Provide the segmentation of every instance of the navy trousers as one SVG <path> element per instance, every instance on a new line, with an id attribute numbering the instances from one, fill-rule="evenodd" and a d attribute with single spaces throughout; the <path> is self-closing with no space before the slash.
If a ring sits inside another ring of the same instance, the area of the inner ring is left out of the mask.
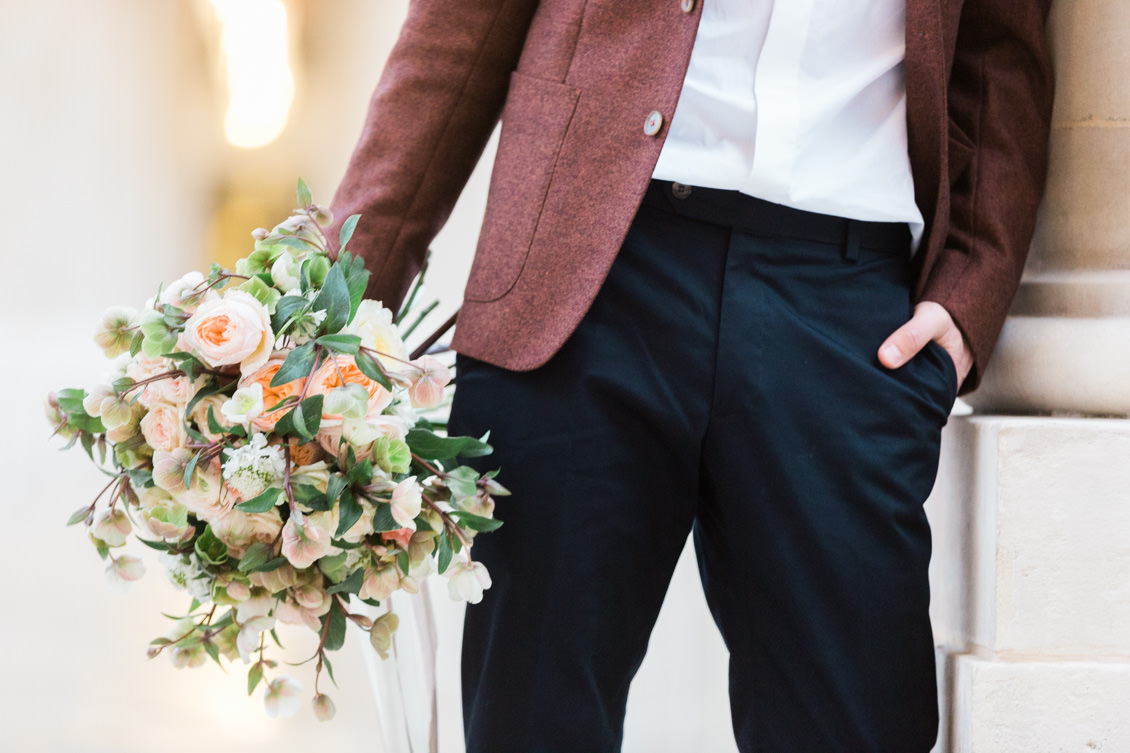
<path id="1" fill-rule="evenodd" d="M 936 476 L 940 436 L 958 386 L 952 359 L 933 342 L 901 370 L 886 370 L 875 358 L 879 344 L 912 314 L 906 226 L 850 221 L 785 208 L 731 192 L 653 182 L 605 284 L 575 334 L 544 367 L 517 374 L 460 355 L 451 429 L 462 434 L 490 433 L 496 452 L 482 466 L 497 467 L 514 496 L 499 500 L 496 513 L 506 525 L 476 540 L 472 554 L 489 568 L 494 582 L 481 604 L 467 608 L 462 667 L 468 753 L 600 753 L 619 750 L 629 683 L 640 664 L 677 558 L 691 531 L 708 603 L 730 653 L 729 687 L 735 735 L 742 753 L 927 753 L 936 738 L 937 717 L 934 652 L 928 613 L 929 528 L 922 507 Z"/>

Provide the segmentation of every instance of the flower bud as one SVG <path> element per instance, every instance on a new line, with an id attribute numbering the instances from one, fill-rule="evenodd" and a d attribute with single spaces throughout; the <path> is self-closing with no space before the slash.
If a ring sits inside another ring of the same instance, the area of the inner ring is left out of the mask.
<path id="1" fill-rule="evenodd" d="M 273 263 L 270 271 L 273 283 L 279 290 L 288 291 L 300 289 L 300 271 L 298 262 L 290 251 L 284 251 Z"/>
<path id="2" fill-rule="evenodd" d="M 202 643 L 191 647 L 173 646 L 169 652 L 171 661 L 176 668 L 192 668 L 203 666 L 207 661 L 207 657 Z"/>
<path id="3" fill-rule="evenodd" d="M 105 400 L 113 395 L 113 392 L 109 385 L 103 384 L 97 385 L 84 395 L 82 403 L 83 407 L 87 414 L 93 417 L 100 417 L 102 405 Z"/>
<path id="4" fill-rule="evenodd" d="M 330 268 L 331 264 L 328 258 L 322 255 L 311 255 L 304 260 L 303 264 L 307 269 L 308 276 L 311 282 L 315 287 L 320 288 L 324 282 Z"/>
<path id="5" fill-rule="evenodd" d="M 336 713 L 336 709 L 332 701 L 329 696 L 319 693 L 313 700 L 313 708 L 316 718 L 320 721 L 328 721 L 332 719 Z"/>
<path id="6" fill-rule="evenodd" d="M 270 231 L 265 228 L 260 227 L 255 229 L 251 232 L 251 236 L 257 241 L 263 241 L 270 235 Z"/>
<path id="7" fill-rule="evenodd" d="M 128 589 L 128 584 L 143 577 L 145 571 L 144 566 L 140 559 L 127 555 L 123 555 L 111 560 L 106 570 L 106 577 L 111 586 L 122 593 Z"/>
<path id="8" fill-rule="evenodd" d="M 389 612 L 376 619 L 370 631 L 370 643 L 382 659 L 387 659 L 392 645 L 392 638 L 399 625 L 399 618 L 395 613 Z"/>
<path id="9" fill-rule="evenodd" d="M 359 419 L 365 416 L 368 409 L 369 393 L 362 384 L 351 383 L 334 389 L 326 396 L 324 406 L 324 413 L 330 415 L 340 415 L 346 418 Z M 368 441 L 374 441 L 376 436 Z"/>
<path id="10" fill-rule="evenodd" d="M 129 518 L 122 510 L 116 508 L 112 510 L 103 510 L 97 517 L 91 531 L 94 536 L 102 541 L 109 547 L 119 547 L 124 545 L 131 530 Z"/>
<path id="11" fill-rule="evenodd" d="M 322 606 L 326 596 L 320 588 L 310 585 L 306 585 L 292 589 L 292 592 L 295 600 L 301 607 L 309 609 L 316 609 Z"/>
<path id="12" fill-rule="evenodd" d="M 450 597 L 454 600 L 477 604 L 483 599 L 483 591 L 491 587 L 491 578 L 485 566 L 479 562 L 459 562 L 453 563 L 447 572 Z"/>
<path id="13" fill-rule="evenodd" d="M 228 597 L 237 602 L 243 602 L 249 599 L 251 595 L 251 590 L 249 585 L 241 581 L 232 581 L 226 585 L 226 592 Z"/>
<path id="14" fill-rule="evenodd" d="M 106 309 L 94 335 L 94 340 L 108 358 L 113 358 L 123 353 L 128 352 L 133 336 L 132 328 L 136 325 L 137 313 L 133 308 L 116 306 Z"/>
<path id="15" fill-rule="evenodd" d="M 312 205 L 310 208 L 314 219 L 317 224 L 322 227 L 327 227 L 333 223 L 333 214 L 328 208 L 318 205 Z"/>
<path id="16" fill-rule="evenodd" d="M 100 414 L 104 427 L 110 430 L 128 426 L 133 416 L 133 406 L 126 395 L 112 395 L 102 401 L 100 408 Z"/>
<path id="17" fill-rule="evenodd" d="M 300 699 L 303 687 L 299 681 L 287 674 L 278 679 L 269 682 L 265 698 L 266 713 L 272 718 L 293 716 L 301 706 Z"/>

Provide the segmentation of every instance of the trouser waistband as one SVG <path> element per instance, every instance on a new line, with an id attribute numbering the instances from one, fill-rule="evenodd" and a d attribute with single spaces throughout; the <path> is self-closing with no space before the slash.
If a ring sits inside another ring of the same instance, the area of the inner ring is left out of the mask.
<path id="1" fill-rule="evenodd" d="M 909 254 L 911 237 L 908 225 L 904 223 L 864 221 L 817 213 L 777 204 L 736 191 L 692 186 L 666 181 L 652 180 L 644 197 L 643 205 L 703 221 L 763 236 L 799 239 L 831 244 L 842 247 L 847 258 L 858 259 L 860 247 L 892 255 Z"/>

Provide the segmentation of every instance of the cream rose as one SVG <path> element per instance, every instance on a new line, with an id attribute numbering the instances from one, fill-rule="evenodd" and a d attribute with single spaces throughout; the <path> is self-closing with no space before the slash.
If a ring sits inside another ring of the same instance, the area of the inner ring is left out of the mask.
<path id="1" fill-rule="evenodd" d="M 239 364 L 242 374 L 247 375 L 259 369 L 269 358 L 273 349 L 274 339 L 268 309 L 251 294 L 241 290 L 231 290 L 222 295 L 208 296 L 186 323 L 178 345 L 183 350 L 193 352 L 212 367 Z"/>
<path id="2" fill-rule="evenodd" d="M 155 451 L 170 452 L 185 445 L 187 441 L 187 435 L 182 421 L 183 411 L 181 407 L 166 403 L 158 403 L 151 406 L 148 412 L 140 421 L 140 428 L 145 440 Z"/>
<path id="3" fill-rule="evenodd" d="M 138 402 L 147 408 L 159 402 L 187 405 L 199 387 L 185 376 L 176 377 L 159 379 L 149 383 L 138 392 Z M 137 382 L 165 374 L 177 368 L 170 359 L 161 357 L 151 358 L 141 353 L 127 364 L 125 371 L 126 375 Z"/>
<path id="4" fill-rule="evenodd" d="M 341 331 L 345 334 L 353 334 L 360 337 L 362 346 L 375 350 L 382 355 L 381 360 L 383 365 L 393 371 L 401 371 L 405 366 L 409 353 L 396 328 L 392 312 L 377 301 L 367 299 L 362 300 L 352 322 Z"/>
<path id="5" fill-rule="evenodd" d="M 274 541 L 284 524 L 277 507 L 263 513 L 247 513 L 234 509 L 212 519 L 211 523 L 214 534 L 227 545 L 230 555 L 234 557 L 242 557 L 246 550 L 253 542 L 260 541 L 268 544 Z"/>

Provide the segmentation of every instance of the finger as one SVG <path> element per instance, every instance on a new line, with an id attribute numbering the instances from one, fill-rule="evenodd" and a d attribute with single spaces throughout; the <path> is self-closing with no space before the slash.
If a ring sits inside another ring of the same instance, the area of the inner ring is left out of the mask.
<path id="1" fill-rule="evenodd" d="M 934 315 L 933 311 L 928 308 L 918 307 L 911 319 L 894 331 L 879 348 L 878 355 L 880 362 L 888 368 L 893 369 L 901 367 L 923 348 L 931 340 L 943 333 L 945 322 Z"/>

